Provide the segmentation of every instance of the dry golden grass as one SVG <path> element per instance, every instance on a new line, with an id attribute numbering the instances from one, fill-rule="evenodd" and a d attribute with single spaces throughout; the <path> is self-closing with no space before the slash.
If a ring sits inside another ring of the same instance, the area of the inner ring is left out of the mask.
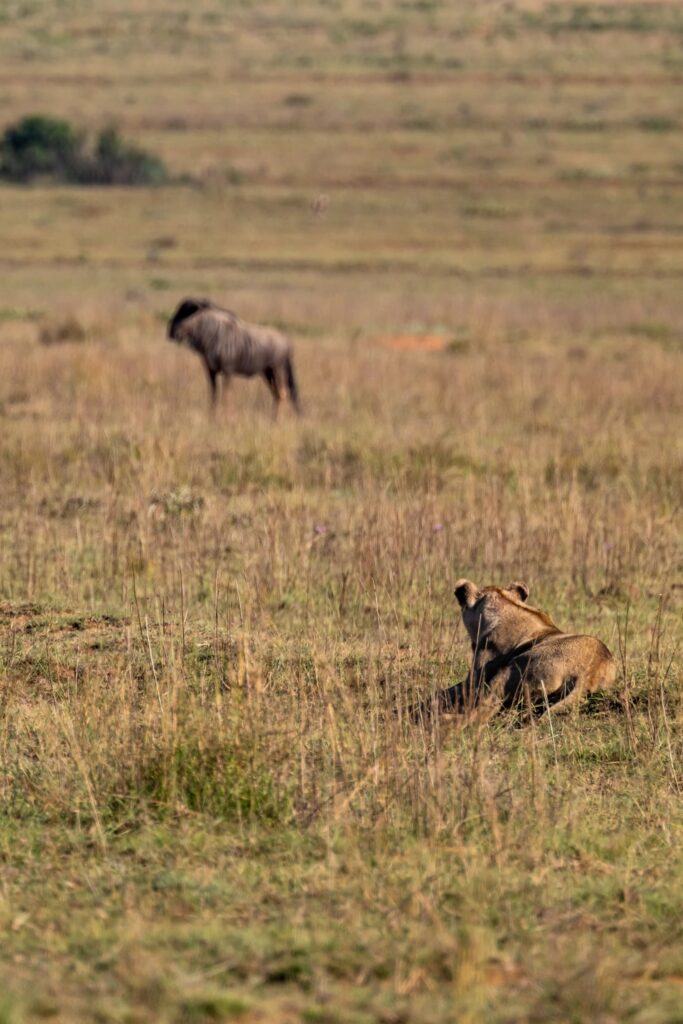
<path id="1" fill-rule="evenodd" d="M 108 322 L 107 336 L 45 348 L 27 339 L 2 346 L 2 620 L 5 626 L 2 738 L 6 928 L 21 969 L 10 971 L 30 1018 L 44 1004 L 64 1020 L 117 1019 L 138 1005 L 142 1019 L 182 1020 L 197 1001 L 196 1019 L 230 1018 L 236 1007 L 260 1020 L 332 1012 L 334 1019 L 448 1020 L 452 998 L 474 1019 L 564 1019 L 652 1006 L 655 1019 L 672 1019 L 680 963 L 668 953 L 652 975 L 655 950 L 672 942 L 680 903 L 680 675 L 674 659 L 680 642 L 680 469 L 673 439 L 680 435 L 679 354 L 650 340 L 626 339 L 586 349 L 540 337 L 437 352 L 392 351 L 367 341 L 298 340 L 297 355 L 306 415 L 271 424 L 266 387 L 237 380 L 212 425 L 199 361 L 163 341 L 160 326 L 141 315 Z M 623 663 L 617 702 L 525 731 L 503 721 L 484 731 L 426 731 L 406 723 L 401 709 L 466 671 L 467 648 L 451 595 L 453 580 L 463 572 L 485 581 L 523 577 L 563 625 L 603 636 Z M 27 992 L 38 963 L 50 964 L 37 996 Z M 78 962 L 84 979 L 74 990 L 64 970 Z"/>
<path id="2" fill-rule="evenodd" d="M 4 119 L 39 109 L 99 126 L 111 116 L 188 180 L 161 190 L 3 188 L 0 350 L 0 1022 L 189 1022 L 217 1020 L 441 1024 L 454 1020 L 670 1023 L 682 1019 L 681 688 L 683 358 L 680 295 L 683 148 L 678 120 L 680 8 L 668 3 L 341 3 L 183 4 L 165 0 L 62 4 L 56 20 L 41 5 L 11 1 L 0 15 Z M 619 658 L 618 692 L 573 714 L 521 728 L 509 718 L 480 729 L 412 726 L 406 707 L 465 673 L 469 652 L 451 590 L 462 574 L 486 583 L 522 578 L 562 627 L 598 634 Z M 305 416 L 272 422 L 264 384 L 235 380 L 212 423 L 200 362 L 164 340 L 165 319 L 181 296 L 197 291 L 293 334 Z"/>

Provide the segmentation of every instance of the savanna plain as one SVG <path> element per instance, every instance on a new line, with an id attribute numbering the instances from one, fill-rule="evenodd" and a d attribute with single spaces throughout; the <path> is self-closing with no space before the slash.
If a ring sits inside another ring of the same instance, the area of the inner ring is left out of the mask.
<path id="1" fill-rule="evenodd" d="M 163 188 L 0 186 L 0 1022 L 271 1022 L 417 1024 L 536 1021 L 658 1024 L 683 1021 L 682 603 L 683 397 L 683 9 L 680 4 L 318 0 L 241 2 L 158 0 L 5 0 L 0 11 L 0 127 L 38 111 L 95 131 L 109 123 L 165 160 L 171 179 Z M 408 706 L 467 673 L 469 649 L 451 591 L 462 575 L 484 584 L 521 579 L 564 629 L 601 636 L 619 661 L 617 688 L 568 715 L 465 725 L 409 721 Z M 200 361 L 165 341 L 165 321 L 184 294 L 209 295 L 249 319 L 282 326 L 293 336 L 304 416 L 284 407 L 276 424 L 263 383 L 234 380 L 212 421 Z"/>

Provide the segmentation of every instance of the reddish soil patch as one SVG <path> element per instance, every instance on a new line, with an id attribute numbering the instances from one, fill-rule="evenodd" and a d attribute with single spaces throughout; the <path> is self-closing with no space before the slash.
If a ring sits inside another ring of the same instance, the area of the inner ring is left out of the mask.
<path id="1" fill-rule="evenodd" d="M 420 335 L 406 334 L 408 335 L 383 336 L 378 339 L 378 343 L 383 347 L 394 350 L 409 351 L 438 351 L 442 350 L 446 347 L 447 341 L 443 336 L 435 335 Z"/>

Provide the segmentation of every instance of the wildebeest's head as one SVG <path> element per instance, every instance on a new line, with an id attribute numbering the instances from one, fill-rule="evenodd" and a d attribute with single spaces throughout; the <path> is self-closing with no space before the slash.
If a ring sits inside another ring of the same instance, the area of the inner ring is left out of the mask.
<path id="1" fill-rule="evenodd" d="M 179 341 L 181 340 L 178 336 L 178 329 L 183 322 L 201 310 L 209 308 L 213 305 L 210 300 L 202 299 L 186 298 L 180 303 L 171 319 L 169 320 L 167 328 L 167 336 L 169 340 Z"/>

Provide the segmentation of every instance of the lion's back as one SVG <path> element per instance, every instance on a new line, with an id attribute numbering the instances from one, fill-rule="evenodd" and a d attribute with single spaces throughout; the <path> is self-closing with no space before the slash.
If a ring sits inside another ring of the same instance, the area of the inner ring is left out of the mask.
<path id="1" fill-rule="evenodd" d="M 528 683 L 533 688 L 547 687 L 548 692 L 570 685 L 583 693 L 611 688 L 616 680 L 616 664 L 611 653 L 601 640 L 591 635 L 558 633 L 539 644 L 530 657 L 528 669 Z"/>

